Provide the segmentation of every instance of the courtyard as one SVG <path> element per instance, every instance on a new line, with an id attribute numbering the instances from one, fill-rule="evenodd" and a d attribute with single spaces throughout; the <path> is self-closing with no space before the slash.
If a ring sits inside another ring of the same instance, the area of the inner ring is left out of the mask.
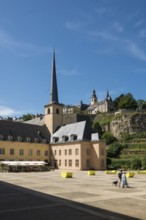
<path id="1" fill-rule="evenodd" d="M 34 219 L 38 220 L 49 219 L 54 220 L 59 219 L 63 220 L 70 219 L 90 220 L 99 219 L 146 219 L 146 175 L 138 174 L 135 171 L 135 176 L 132 178 L 128 178 L 128 181 L 130 188 L 120 188 L 112 184 L 113 180 L 118 180 L 117 174 L 107 174 L 103 171 L 96 171 L 96 175 L 91 176 L 87 175 L 87 171 L 72 171 L 73 175 L 73 178 L 65 178 L 61 177 L 61 170 L 57 170 L 46 172 L 14 173 L 0 173 L 0 220 L 25 220 Z"/>

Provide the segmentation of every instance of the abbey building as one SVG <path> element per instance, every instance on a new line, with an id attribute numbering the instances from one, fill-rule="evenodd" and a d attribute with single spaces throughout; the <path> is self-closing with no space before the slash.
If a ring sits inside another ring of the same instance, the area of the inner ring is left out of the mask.
<path id="1" fill-rule="evenodd" d="M 106 169 L 106 147 L 104 142 L 100 140 L 98 134 L 93 132 L 87 120 L 82 118 L 77 115 L 75 117 L 73 114 L 74 119 L 73 122 L 65 120 L 64 107 L 59 101 L 58 94 L 57 80 L 56 69 L 55 56 L 55 52 L 53 52 L 52 73 L 51 85 L 50 92 L 50 99 L 48 103 L 44 106 L 44 116 L 40 118 L 33 119 L 25 122 L 26 123 L 21 122 L 4 120 L 0 120 L 0 161 L 46 161 L 49 165 L 62 170 L 85 170 L 89 169 L 102 170 Z M 93 98 L 96 98 L 96 95 L 94 91 Z M 95 99 L 92 104 L 97 104 Z M 89 108 L 88 111 L 92 111 Z"/>

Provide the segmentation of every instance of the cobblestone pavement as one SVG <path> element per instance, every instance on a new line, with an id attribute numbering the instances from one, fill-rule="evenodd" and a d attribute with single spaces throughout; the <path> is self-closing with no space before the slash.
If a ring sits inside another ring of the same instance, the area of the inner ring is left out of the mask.
<path id="1" fill-rule="evenodd" d="M 97 171 L 95 176 L 88 176 L 86 171 L 72 171 L 73 175 L 73 178 L 65 178 L 61 177 L 61 171 L 55 170 L 56 171 L 29 173 L 0 173 L 0 220 L 27 220 L 31 219 L 42 220 L 48 218 L 52 220 L 62 220 L 73 219 L 77 220 L 112 219 L 116 220 L 121 219 L 146 219 L 146 175 L 141 174 L 137 174 L 132 178 L 128 178 L 128 181 L 130 188 L 120 188 L 112 184 L 112 181 L 118 179 L 116 174 L 106 174 L 102 171 Z"/>

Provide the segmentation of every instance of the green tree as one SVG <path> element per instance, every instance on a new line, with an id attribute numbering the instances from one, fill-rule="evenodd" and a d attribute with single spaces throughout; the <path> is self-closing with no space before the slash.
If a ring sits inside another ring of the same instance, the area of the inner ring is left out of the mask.
<path id="1" fill-rule="evenodd" d="M 142 165 L 143 169 L 146 169 L 146 155 L 142 160 Z"/>
<path id="2" fill-rule="evenodd" d="M 135 109 L 139 106 L 138 105 L 136 101 L 131 93 L 126 93 L 128 94 L 122 94 L 114 100 L 114 104 L 115 110 L 120 109 Z"/>
<path id="3" fill-rule="evenodd" d="M 27 121 L 33 119 L 34 115 L 33 115 L 29 113 L 28 114 L 24 114 L 22 117 L 23 122 L 24 121 Z"/>
<path id="4" fill-rule="evenodd" d="M 141 160 L 138 158 L 133 158 L 132 161 L 131 165 L 131 169 L 137 170 L 135 169 L 140 169 L 142 165 Z"/>
<path id="5" fill-rule="evenodd" d="M 107 157 L 116 158 L 120 155 L 121 151 L 123 148 L 124 147 L 117 142 L 115 142 L 113 143 L 112 144 L 108 146 L 107 153 Z"/>
<path id="6" fill-rule="evenodd" d="M 107 145 L 111 144 L 116 141 L 118 140 L 113 136 L 114 135 L 110 132 L 104 132 L 103 136 L 102 134 L 102 139 L 105 140 L 105 141 Z"/>
<path id="7" fill-rule="evenodd" d="M 121 140 L 124 141 L 130 140 L 131 137 L 129 133 L 127 133 L 123 132 L 122 134 L 121 132 Z"/>
<path id="8" fill-rule="evenodd" d="M 100 137 L 102 134 L 102 128 L 100 124 L 98 123 L 100 122 L 95 121 L 92 126 L 93 130 L 98 133 L 99 133 Z"/>

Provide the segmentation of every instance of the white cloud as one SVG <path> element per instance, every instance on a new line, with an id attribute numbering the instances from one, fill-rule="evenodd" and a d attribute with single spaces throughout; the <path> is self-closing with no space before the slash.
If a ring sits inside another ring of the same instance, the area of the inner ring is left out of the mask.
<path id="1" fill-rule="evenodd" d="M 146 61 L 146 54 L 141 50 L 143 49 L 141 49 L 134 43 L 130 42 L 128 46 L 128 49 L 129 51 L 132 55 L 140 60 Z"/>
<path id="2" fill-rule="evenodd" d="M 85 26 L 86 24 L 83 22 L 69 22 L 69 21 L 65 23 L 65 27 L 70 30 L 73 30 L 74 31 L 79 29 Z"/>
<path id="3" fill-rule="evenodd" d="M 104 49 L 106 48 L 102 49 L 97 49 L 96 52 L 98 54 L 111 54 L 113 50 L 109 48 Z"/>
<path id="4" fill-rule="evenodd" d="M 9 116 L 19 115 L 23 112 L 18 111 L 8 107 L 2 106 L 0 106 L 0 116 L 4 117 Z"/>
<path id="5" fill-rule="evenodd" d="M 15 55 L 24 56 L 41 55 L 48 52 L 48 49 L 44 48 L 38 46 L 33 44 L 27 43 L 21 41 L 17 41 L 7 33 L 5 31 L 1 30 L 0 31 L 0 49 L 6 50 L 15 54 Z"/>
<path id="6" fill-rule="evenodd" d="M 140 20 L 138 21 L 134 24 L 134 25 L 135 28 L 140 27 L 138 26 L 142 26 L 140 25 L 144 23 L 144 20 Z"/>
<path id="7" fill-rule="evenodd" d="M 90 32 L 89 34 L 96 37 L 100 37 L 104 39 L 109 40 L 116 41 L 120 39 L 118 38 L 117 37 L 113 35 L 108 32 L 104 31 L 98 31 L 100 32 L 96 31 L 94 32 Z"/>
<path id="8" fill-rule="evenodd" d="M 143 29 L 139 32 L 139 36 L 142 38 L 146 38 L 146 29 Z"/>
<path id="9" fill-rule="evenodd" d="M 60 70 L 57 72 L 65 76 L 73 76 L 82 75 L 80 72 L 79 73 L 77 68 L 70 70 Z"/>
<path id="10" fill-rule="evenodd" d="M 114 22 L 113 27 L 119 32 L 124 32 L 124 28 L 123 27 L 120 23 L 116 22 Z"/>

